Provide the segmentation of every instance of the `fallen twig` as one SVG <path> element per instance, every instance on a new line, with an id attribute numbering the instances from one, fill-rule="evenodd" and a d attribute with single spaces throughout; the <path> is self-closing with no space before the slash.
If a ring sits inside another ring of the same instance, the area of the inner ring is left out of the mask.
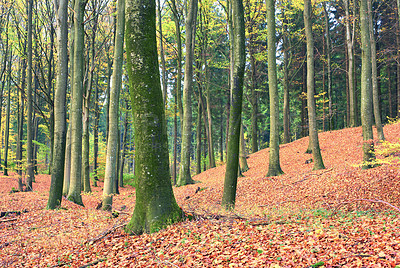
<path id="1" fill-rule="evenodd" d="M 108 235 L 112 233 L 118 229 L 119 228 L 123 227 L 127 225 L 127 223 L 123 223 L 123 224 L 114 225 L 114 226 L 107 230 L 103 232 L 98 236 L 95 238 L 87 240 L 86 243 L 91 244 L 93 244 L 100 240 L 104 238 Z"/>
<path id="2" fill-rule="evenodd" d="M 102 262 L 106 260 L 104 259 L 99 259 L 97 260 L 92 262 L 79 267 L 79 268 L 83 268 L 92 266 L 98 264 L 100 262 Z"/>
<path id="3" fill-rule="evenodd" d="M 336 214 L 337 210 L 344 205 L 353 203 L 359 201 L 363 201 L 375 203 L 381 203 L 386 205 L 390 207 L 391 207 L 399 212 L 400 212 L 400 208 L 397 207 L 393 205 L 388 202 L 382 200 L 376 199 L 354 199 L 354 200 L 342 202 L 337 205 L 334 210 L 332 214 L 332 215 Z"/>
<path id="4" fill-rule="evenodd" d="M 311 178 L 311 176 L 319 177 L 320 176 L 333 170 L 333 168 L 329 168 L 331 169 L 328 169 L 318 174 L 311 174 L 307 175 L 300 180 L 293 182 L 289 184 L 284 185 L 280 188 L 279 189 L 285 188 L 285 187 L 300 183 L 307 180 Z"/>
<path id="5" fill-rule="evenodd" d="M 6 222 L 15 221 L 18 219 L 16 218 L 10 218 L 12 219 L 8 219 L 0 220 L 0 222 Z"/>

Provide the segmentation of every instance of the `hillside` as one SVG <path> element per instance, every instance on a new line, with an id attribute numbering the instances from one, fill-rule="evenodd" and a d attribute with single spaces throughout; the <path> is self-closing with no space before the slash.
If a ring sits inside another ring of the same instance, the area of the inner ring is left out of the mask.
<path id="1" fill-rule="evenodd" d="M 83 195 L 84 209 L 64 199 L 61 210 L 45 211 L 50 180 L 48 175 L 37 175 L 33 193 L 9 193 L 12 187 L 17 187 L 16 177 L 0 176 L 0 211 L 21 211 L 20 215 L 11 214 L 0 218 L 0 267 L 82 267 L 86 265 L 98 267 L 308 267 L 312 265 L 328 267 L 394 267 L 400 264 L 400 217 L 397 211 L 400 206 L 400 164 L 386 164 L 363 172 L 359 166 L 362 155 L 361 148 L 362 144 L 361 127 L 320 133 L 320 143 L 326 170 L 312 171 L 313 164 L 306 161 L 312 156 L 304 153 L 308 145 L 308 137 L 281 146 L 281 166 L 286 175 L 265 179 L 268 167 L 268 149 L 249 155 L 248 162 L 250 169 L 239 179 L 235 213 L 226 213 L 220 207 L 225 167 L 219 166 L 195 176 L 196 184 L 173 189 L 178 202 L 185 211 L 194 214 L 196 220 L 179 223 L 152 235 L 126 236 L 120 227 L 128 221 L 134 207 L 135 191 L 129 186 L 121 189 L 121 194 L 114 197 L 114 208 L 122 213 L 115 219 L 108 213 L 96 209 L 102 194 L 102 187 L 92 187 L 93 193 Z M 385 126 L 385 135 L 389 142 L 400 142 L 400 123 Z"/>

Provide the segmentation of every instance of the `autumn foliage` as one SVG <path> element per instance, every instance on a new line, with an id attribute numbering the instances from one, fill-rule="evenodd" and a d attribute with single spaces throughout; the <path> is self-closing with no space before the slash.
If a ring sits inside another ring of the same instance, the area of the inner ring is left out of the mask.
<path id="1" fill-rule="evenodd" d="M 0 217 L 0 267 L 81 267 L 85 265 L 100 267 L 400 267 L 400 174 L 399 153 L 396 149 L 400 136 L 400 123 L 385 126 L 385 133 L 388 143 L 377 144 L 378 160 L 382 160 L 379 166 L 368 170 L 361 170 L 362 148 L 361 127 L 321 133 L 319 135 L 322 155 L 327 169 L 312 172 L 311 156 L 304 153 L 308 145 L 308 137 L 280 146 L 283 176 L 264 178 L 268 168 L 268 148 L 251 155 L 248 159 L 249 170 L 239 179 L 235 212 L 225 212 L 220 205 L 222 195 L 225 166 L 218 166 L 192 178 L 199 183 L 174 189 L 176 199 L 185 212 L 193 215 L 193 220 L 179 223 L 152 235 L 127 236 L 122 228 L 129 219 L 134 207 L 135 191 L 129 186 L 120 190 L 121 194 L 114 197 L 113 214 L 96 209 L 101 199 L 102 185 L 93 188 L 93 194 L 82 194 L 84 208 L 63 199 L 61 210 L 45 211 L 50 180 L 48 175 L 38 175 L 34 184 L 34 192 L 10 193 L 13 187 L 17 188 L 17 176 L 0 176 L 0 211 L 9 213 Z"/>

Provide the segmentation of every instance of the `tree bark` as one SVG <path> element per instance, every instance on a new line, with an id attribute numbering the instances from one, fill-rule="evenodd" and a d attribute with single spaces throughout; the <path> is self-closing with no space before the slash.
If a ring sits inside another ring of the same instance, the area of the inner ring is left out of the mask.
<path id="1" fill-rule="evenodd" d="M 106 163 L 104 183 L 102 210 L 111 210 L 112 206 L 112 195 L 114 192 L 114 185 L 117 179 L 117 165 L 119 146 L 118 147 L 119 135 L 119 93 L 121 89 L 122 79 L 122 73 L 124 46 L 125 22 L 125 0 L 118 0 L 117 15 L 117 25 L 115 38 L 115 42 L 113 70 L 113 78 L 111 87 L 110 98 L 109 125 L 109 135 L 107 143 L 107 148 Z"/>
<path id="2" fill-rule="evenodd" d="M 34 179 L 33 160 L 32 162 L 33 150 L 33 145 L 32 141 L 33 135 L 33 123 L 32 116 L 33 110 L 32 87 L 32 53 L 32 22 L 33 4 L 33 0 L 28 0 L 28 20 L 27 25 L 28 23 L 27 42 L 27 141 L 26 145 L 27 149 L 26 148 L 27 161 L 26 165 L 27 165 L 26 171 L 27 175 L 27 180 L 26 191 L 32 191 L 32 183 Z"/>
<path id="3" fill-rule="evenodd" d="M 270 128 L 269 161 L 269 167 L 268 172 L 266 176 L 269 177 L 278 176 L 284 173 L 283 172 L 280 166 L 279 147 L 279 106 L 278 93 L 276 63 L 276 47 L 275 38 L 276 34 L 275 21 L 275 0 L 266 0 L 267 16 L 267 20 L 268 28 L 267 26 L 268 44 L 268 82 L 269 86 L 270 108 Z"/>
<path id="4" fill-rule="evenodd" d="M 243 124 L 241 124 L 240 135 L 240 143 L 239 152 L 240 170 L 240 174 L 249 170 L 249 168 L 246 157 L 247 158 L 245 141 L 244 137 Z"/>
<path id="5" fill-rule="evenodd" d="M 68 36 L 68 0 L 54 0 L 57 25 L 57 49 L 58 53 L 57 62 L 57 76 L 55 93 L 54 98 L 54 140 L 51 182 L 48 201 L 46 209 L 54 209 L 61 205 L 63 187 L 66 140 L 66 98 L 68 78 L 68 48 L 67 44 Z"/>
<path id="6" fill-rule="evenodd" d="M 228 209 L 233 209 L 235 205 L 236 195 L 239 155 L 239 147 L 242 105 L 243 85 L 245 61 L 245 34 L 244 17 L 243 4 L 242 0 L 232 0 L 232 27 L 230 29 L 230 37 L 232 38 L 233 46 L 233 69 L 231 89 L 231 96 L 229 132 L 227 151 L 227 160 L 223 193 L 222 202 L 222 206 Z"/>
<path id="7" fill-rule="evenodd" d="M 202 107 L 200 99 L 200 93 L 199 95 L 198 106 L 197 115 L 196 134 L 196 174 L 200 174 L 201 172 L 201 161 L 202 163 L 201 154 L 201 144 L 202 144 L 201 140 L 202 132 L 201 133 L 202 126 L 201 122 L 202 116 Z"/>
<path id="8" fill-rule="evenodd" d="M 357 126 L 358 119 L 357 116 L 357 103 L 355 81 L 355 75 L 354 52 L 354 45 L 355 23 L 355 19 L 350 17 L 350 13 L 349 2 L 351 0 L 344 0 L 346 18 L 345 22 L 346 32 L 346 40 L 348 59 L 348 71 L 347 69 L 348 80 L 350 107 L 350 116 L 349 127 L 353 127 Z M 352 16 L 355 16 L 354 11 Z M 355 11 L 355 9 L 352 10 Z M 352 23 L 352 28 L 351 26 Z"/>
<path id="9" fill-rule="evenodd" d="M 84 48 L 84 26 L 83 22 L 86 0 L 75 0 L 74 11 L 74 56 L 73 60 L 74 62 L 73 85 L 71 103 L 70 125 L 71 129 L 71 162 L 70 185 L 67 198 L 71 201 L 75 203 L 83 206 L 81 195 L 82 151 L 82 116 L 83 84 L 84 66 L 83 62 Z"/>
<path id="10" fill-rule="evenodd" d="M 166 65 L 164 48 L 163 43 L 162 19 L 162 13 L 161 15 L 162 10 L 161 5 L 161 1 L 157 0 L 157 5 L 158 9 L 157 10 L 157 14 L 159 33 L 159 41 L 160 53 L 161 63 L 162 69 L 161 67 L 162 73 L 161 77 L 162 81 L 162 85 L 163 99 L 164 105 L 166 108 L 167 102 L 167 78 Z"/>
<path id="11" fill-rule="evenodd" d="M 360 20 L 361 42 L 361 58 L 362 62 L 361 77 L 361 115 L 363 138 L 363 170 L 372 167 L 371 161 L 374 159 L 374 147 L 372 125 L 372 110 L 373 100 L 371 84 L 372 69 L 371 66 L 371 42 L 369 27 L 368 0 L 361 0 L 360 5 Z"/>
<path id="12" fill-rule="evenodd" d="M 7 103 L 6 114 L 6 121 L 4 137 L 5 136 L 4 157 L 4 171 L 3 175 L 8 177 L 8 156 L 9 138 L 10 122 L 10 118 L 11 112 L 10 114 L 11 96 L 11 75 L 12 55 L 12 51 L 11 51 L 9 59 L 8 70 L 8 83 L 7 81 L 8 89 Z M 6 81 L 6 78 L 3 80 Z M 5 57 L 7 56 L 6 54 Z M 1 161 L 0 164 L 1 166 Z"/>
<path id="13" fill-rule="evenodd" d="M 283 76 L 284 74 L 283 83 L 284 96 L 283 105 L 283 124 L 284 132 L 283 143 L 289 143 L 291 139 L 290 138 L 290 105 L 289 96 L 290 98 L 289 91 L 289 73 L 288 69 L 289 59 L 289 39 L 287 31 L 286 20 L 284 20 L 283 31 L 283 58 L 284 56 L 283 63 Z"/>
<path id="14" fill-rule="evenodd" d="M 129 233 L 138 234 L 145 232 L 154 232 L 181 219 L 183 213 L 176 202 L 172 189 L 169 170 L 167 132 L 164 108 L 160 81 L 156 41 L 155 0 L 128 0 L 126 8 L 126 39 L 127 61 L 133 117 L 135 132 L 135 144 L 136 148 L 135 171 L 137 180 L 136 193 L 136 201 L 133 215 L 125 230 Z"/>
<path id="15" fill-rule="evenodd" d="M 333 130 L 334 129 L 333 122 L 333 116 L 332 89 L 332 82 L 331 61 L 331 41 L 330 32 L 329 15 L 327 10 L 327 6 L 329 8 L 327 1 L 324 6 L 325 23 L 326 41 L 326 46 L 327 68 L 327 74 L 328 98 L 328 102 L 329 124 L 329 130 Z"/>
<path id="16" fill-rule="evenodd" d="M 369 32 L 371 47 L 371 65 L 372 85 L 373 105 L 375 124 L 377 131 L 378 135 L 378 139 L 382 141 L 385 140 L 382 123 L 381 116 L 381 111 L 380 106 L 378 81 L 379 79 L 378 75 L 377 62 L 377 51 L 374 31 L 373 20 L 372 5 L 372 1 L 368 0 L 368 8 L 369 22 L 368 20 L 369 26 Z"/>
<path id="17" fill-rule="evenodd" d="M 182 105 L 183 103 L 182 139 L 181 152 L 181 166 L 178 180 L 176 185 L 181 186 L 194 183 L 191 177 L 190 168 L 191 140 L 192 142 L 192 114 L 191 99 L 192 95 L 193 73 L 194 50 L 196 27 L 197 5 L 198 4 L 197 0 L 190 0 L 185 26 L 186 26 L 186 42 L 185 40 L 186 48 L 185 71 L 184 81 L 183 98 Z"/>
<path id="18" fill-rule="evenodd" d="M 309 142 L 311 146 L 313 157 L 314 165 L 313 169 L 315 170 L 324 169 L 325 167 L 322 158 L 318 137 L 318 131 L 316 119 L 316 107 L 314 95 L 315 94 L 314 85 L 314 72 L 315 74 L 314 65 L 314 42 L 312 30 L 311 14 L 312 14 L 311 0 L 305 0 L 304 5 L 304 19 L 305 29 L 307 44 L 307 103 L 308 109 L 309 131 Z"/>

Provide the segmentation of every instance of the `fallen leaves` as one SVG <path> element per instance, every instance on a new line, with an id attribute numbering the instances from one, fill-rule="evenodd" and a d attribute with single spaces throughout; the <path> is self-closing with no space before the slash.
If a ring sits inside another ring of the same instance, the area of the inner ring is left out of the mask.
<path id="1" fill-rule="evenodd" d="M 121 228 L 129 219 L 134 207 L 135 197 L 132 187 L 121 188 L 121 195 L 114 196 L 114 208 L 121 213 L 114 219 L 110 213 L 95 209 L 101 199 L 102 187 L 93 187 L 93 193 L 82 195 L 85 208 L 63 200 L 62 209 L 53 211 L 45 211 L 50 180 L 48 175 L 37 175 L 33 193 L 9 193 L 10 189 L 18 184 L 16 178 L 0 176 L 0 211 L 27 211 L 18 215 L 8 215 L 0 220 L 0 267 L 202 267 L 400 267 L 400 242 L 400 219 L 395 210 L 400 207 L 400 185 L 399 164 L 385 165 L 369 170 L 363 171 L 356 167 L 362 157 L 361 147 L 362 143 L 361 128 L 353 128 L 319 134 L 326 170 L 312 171 L 312 164 L 304 164 L 310 156 L 304 153 L 308 145 L 308 139 L 304 138 L 281 146 L 281 163 L 286 175 L 265 179 L 268 165 L 268 149 L 251 155 L 248 159 L 250 169 L 238 182 L 237 202 L 234 212 L 227 213 L 220 206 L 225 166 L 215 167 L 193 178 L 200 183 L 174 189 L 178 203 L 186 211 L 191 212 L 196 220 L 181 222 L 152 235 L 127 236 Z M 385 135 L 390 142 L 397 142 L 400 132 L 400 124 L 385 126 Z"/>

